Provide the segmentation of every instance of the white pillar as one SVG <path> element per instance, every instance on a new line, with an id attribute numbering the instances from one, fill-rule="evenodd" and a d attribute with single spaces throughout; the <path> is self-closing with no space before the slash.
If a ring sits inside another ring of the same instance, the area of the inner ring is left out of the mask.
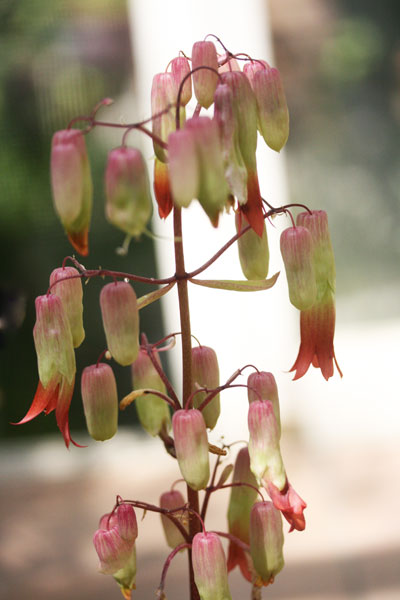
<path id="1" fill-rule="evenodd" d="M 137 119 L 150 115 L 150 93 L 153 74 L 164 71 L 169 61 L 181 50 L 190 55 L 193 43 L 214 32 L 233 53 L 245 52 L 256 58 L 262 58 L 273 64 L 271 41 L 266 0 L 252 0 L 245 3 L 238 0 L 203 0 L 199 2 L 186 2 L 179 0 L 129 0 L 136 82 Z M 283 271 L 274 289 L 262 292 L 245 293 L 211 290 L 192 285 L 189 290 L 193 334 L 200 338 L 202 344 L 212 346 L 218 354 L 222 381 L 244 364 L 251 362 L 263 370 L 272 371 L 276 376 L 282 400 L 289 377 L 283 373 L 295 359 L 297 348 L 288 340 L 294 329 L 292 312 L 287 298 L 285 276 Z M 183 211 L 183 227 L 186 268 L 192 270 L 204 262 L 235 233 L 233 214 L 222 216 L 218 229 L 213 229 L 199 205 L 194 201 L 189 209 Z M 262 195 L 273 205 L 278 206 L 287 203 L 287 194 L 284 156 L 269 149 L 260 137 L 257 155 L 259 177 Z M 245 388 L 225 392 L 222 396 L 222 418 L 211 438 L 215 441 L 223 433 L 227 441 L 247 437 L 247 396 Z M 156 234 L 165 238 L 155 242 L 160 277 L 170 276 L 174 272 L 172 218 L 162 223 L 157 214 L 152 225 Z M 243 279 L 235 245 L 209 269 L 204 273 L 203 278 Z M 280 217 L 268 229 L 271 256 L 270 275 L 281 269 L 279 249 L 279 233 L 287 219 Z M 179 330 L 179 317 L 177 309 L 177 296 L 173 290 L 162 302 L 167 332 Z M 176 359 L 174 378 L 180 391 L 179 357 L 181 351 L 179 347 L 174 351 Z M 150 158 L 153 153 L 151 144 L 147 140 L 146 153 Z M 245 383 L 250 370 L 237 382 Z"/>

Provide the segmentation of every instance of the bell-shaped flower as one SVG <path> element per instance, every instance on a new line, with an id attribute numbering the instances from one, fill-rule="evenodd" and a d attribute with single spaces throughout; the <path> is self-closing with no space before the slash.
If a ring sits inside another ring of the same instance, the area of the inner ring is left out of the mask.
<path id="1" fill-rule="evenodd" d="M 301 531 L 305 529 L 305 522 L 304 511 L 307 505 L 297 493 L 287 479 L 285 486 L 280 491 L 271 481 L 264 481 L 264 484 L 271 499 L 275 507 L 282 512 L 283 515 L 290 524 L 290 531 L 297 530 Z"/>
<path id="2" fill-rule="evenodd" d="M 250 434 L 248 447 L 250 458 L 250 468 L 259 483 L 266 478 L 274 483 L 279 489 L 283 488 L 286 482 L 286 474 L 281 455 L 279 443 L 280 431 L 276 420 L 272 403 L 267 400 L 257 400 L 249 404 L 248 418 L 249 436 Z"/>
<path id="3" fill-rule="evenodd" d="M 130 365 L 137 357 L 139 349 L 139 316 L 136 295 L 132 287 L 129 283 L 122 281 L 117 281 L 106 285 L 102 289 L 100 295 L 100 304 L 104 329 L 106 337 L 108 349 L 114 359 L 123 366 Z"/>
<path id="4" fill-rule="evenodd" d="M 177 460 L 183 477 L 187 483 L 192 489 L 197 490 L 204 489 L 207 485 L 210 473 L 209 466 L 209 460 L 208 441 L 205 421 L 200 411 L 196 409 L 188 410 L 177 410 L 172 417 L 172 422 Z"/>
<path id="5" fill-rule="evenodd" d="M 283 86 L 278 69 L 267 66 L 266 68 L 257 69 L 252 76 L 252 86 L 257 102 L 258 122 L 261 134 L 269 147 L 278 152 L 285 146 L 289 133 L 289 115 Z"/>
<path id="6" fill-rule="evenodd" d="M 136 554 L 135 541 L 137 534 L 136 516 L 132 507 L 124 503 L 119 506 L 116 514 L 110 515 L 106 514 L 100 520 L 99 529 L 94 533 L 93 541 L 96 551 L 100 560 L 99 571 L 104 574 L 111 574 L 119 585 L 124 598 L 129 600 L 131 596 L 131 590 L 135 589 L 136 571 Z"/>
<path id="7" fill-rule="evenodd" d="M 255 372 L 249 375 L 247 382 L 248 390 L 248 401 L 251 403 L 257 400 L 267 400 L 272 403 L 274 414 L 278 427 L 280 437 L 281 428 L 279 399 L 276 381 L 272 373 L 268 372 L 261 371 Z"/>
<path id="8" fill-rule="evenodd" d="M 199 104 L 206 109 L 210 107 L 214 100 L 214 94 L 218 81 L 218 59 L 216 49 L 214 43 L 210 41 L 201 41 L 194 43 L 192 49 L 192 71 L 197 69 L 192 75 L 195 96 Z M 202 69 L 198 69 L 200 67 L 209 67 Z"/>
<path id="9" fill-rule="evenodd" d="M 116 382 L 112 368 L 108 365 L 104 363 L 98 363 L 87 367 L 83 370 L 81 380 L 81 392 L 84 411 L 88 431 L 92 438 L 98 441 L 104 441 L 113 437 L 117 431 L 118 423 L 118 399 Z"/>
<path id="10" fill-rule="evenodd" d="M 161 521 L 166 540 L 169 547 L 174 548 L 185 541 L 183 536 L 172 520 L 168 518 L 165 514 L 161 514 Z M 177 490 L 172 490 L 163 493 L 160 498 L 160 507 L 169 510 L 173 510 L 185 506 L 185 501 L 181 493 Z M 173 512 L 173 516 L 180 521 L 184 528 L 187 529 L 187 524 L 186 511 L 181 511 Z"/>
<path id="11" fill-rule="evenodd" d="M 223 83 L 229 86 L 233 94 L 233 105 L 236 124 L 235 127 L 235 133 L 239 150 L 247 171 L 247 199 L 245 204 L 239 204 L 240 209 L 246 217 L 248 222 L 259 236 L 262 236 L 264 222 L 261 197 L 259 187 L 256 159 L 257 135 L 257 109 L 256 100 L 248 79 L 244 73 L 236 71 L 228 71 L 220 75 Z"/>
<path id="12" fill-rule="evenodd" d="M 311 308 L 300 312 L 300 330 L 301 340 L 299 352 L 291 371 L 295 371 L 294 380 L 298 379 L 306 373 L 310 365 L 321 369 L 322 374 L 327 381 L 334 374 L 334 362 L 341 376 L 342 374 L 336 360 L 333 343 L 335 328 L 335 263 L 328 226 L 327 215 L 325 211 L 314 211 L 310 213 L 300 213 L 297 220 L 297 224 L 308 229 L 312 235 L 313 243 L 313 261 L 317 293 L 315 302 Z"/>
<path id="13" fill-rule="evenodd" d="M 186 123 L 186 128 L 192 132 L 196 148 L 199 167 L 199 186 L 197 197 L 202 207 L 210 219 L 213 226 L 217 227 L 220 212 L 225 208 L 229 194 L 229 190 L 225 179 L 221 145 L 219 134 L 218 126 L 216 122 L 207 117 L 196 117 L 189 119 Z"/>
<path id="14" fill-rule="evenodd" d="M 93 189 L 89 163 L 84 136 L 80 130 L 74 129 L 69 129 L 56 132 L 53 136 L 51 154 L 51 178 L 53 201 L 57 213 L 72 245 L 82 255 L 88 255 L 88 234 L 91 216 Z"/>
<path id="15" fill-rule="evenodd" d="M 149 179 L 146 164 L 142 154 L 138 149 L 122 146 L 109 152 L 105 176 L 106 206 L 106 215 L 109 222 L 131 236 L 137 237 L 144 231 L 153 211 Z"/>
<path id="16" fill-rule="evenodd" d="M 313 240 L 310 232 L 307 228 L 300 226 L 287 228 L 283 231 L 280 238 L 280 247 L 286 273 L 290 300 L 293 305 L 300 310 L 307 310 L 315 303 L 317 295 L 317 290 L 313 257 Z"/>
<path id="17" fill-rule="evenodd" d="M 240 263 L 243 274 L 248 280 L 259 280 L 264 279 L 268 276 L 269 262 L 269 250 L 267 233 L 264 221 L 263 226 L 263 231 L 261 236 L 257 235 L 253 229 L 250 229 L 239 238 L 237 243 Z M 236 229 L 238 233 L 244 229 L 248 224 L 241 213 L 235 214 L 235 221 Z"/>
<path id="18" fill-rule="evenodd" d="M 52 293 L 60 297 L 69 322 L 73 339 L 73 344 L 75 348 L 80 346 L 85 336 L 85 332 L 83 326 L 83 293 L 81 279 L 77 270 L 73 267 L 64 267 L 54 269 L 50 276 L 50 285 L 52 289 Z"/>
<path id="19" fill-rule="evenodd" d="M 170 213 L 173 207 L 173 203 L 170 186 L 168 165 L 155 158 L 154 165 L 154 179 L 153 184 L 154 194 L 157 202 L 159 215 L 160 217 L 165 219 Z"/>
<path id="20" fill-rule="evenodd" d="M 68 415 L 74 387 L 76 367 L 72 336 L 67 316 L 60 298 L 54 294 L 48 294 L 36 298 L 35 304 L 36 310 L 36 321 L 33 332 L 34 340 L 38 363 L 39 381 L 36 393 L 32 404 L 24 418 L 16 424 L 21 424 L 31 421 L 43 411 L 47 414 L 55 410 L 57 424 L 64 438 L 66 446 L 71 442 L 75 444 L 71 438 L 69 428 Z"/>
<path id="21" fill-rule="evenodd" d="M 214 119 L 218 124 L 225 175 L 230 191 L 241 206 L 247 203 L 247 171 L 241 155 L 238 143 L 238 137 L 236 134 L 236 122 L 233 103 L 233 93 L 230 87 L 226 84 L 219 84 L 216 89 L 214 97 Z"/>
<path id="22" fill-rule="evenodd" d="M 155 436 L 159 434 L 162 429 L 169 430 L 171 421 L 168 405 L 162 398 L 154 394 L 146 394 L 146 395 L 136 398 L 135 403 L 137 412 L 141 425 L 150 435 Z M 164 382 L 155 368 L 145 348 L 140 347 L 137 358 L 132 365 L 132 370 L 133 386 L 135 390 L 148 388 L 166 394 L 166 388 Z M 153 356 L 161 370 L 161 364 L 157 350 L 153 349 Z"/>
<path id="23" fill-rule="evenodd" d="M 200 177 L 200 164 L 197 151 L 194 132 L 189 128 L 184 128 L 170 134 L 168 140 L 168 165 L 170 177 L 170 185 L 174 204 L 180 207 L 188 207 L 192 200 L 197 197 L 199 189 Z"/>
<path id="24" fill-rule="evenodd" d="M 193 384 L 192 393 L 199 387 L 204 387 L 210 390 L 217 388 L 219 385 L 219 368 L 217 356 L 215 352 L 212 348 L 204 346 L 192 347 L 192 378 Z M 213 429 L 216 424 L 220 414 L 220 397 L 218 393 L 207 405 L 202 411 L 203 417 L 208 428 Z M 197 409 L 207 396 L 207 392 L 197 392 L 193 399 L 193 407 Z"/>
<path id="25" fill-rule="evenodd" d="M 180 100 L 180 106 L 185 106 L 190 100 L 192 96 L 192 89 L 190 72 L 191 70 L 188 59 L 184 56 L 178 56 L 172 60 L 170 64 L 171 68 L 171 72 L 175 88 L 175 99 L 176 103 L 180 87 L 186 76 L 186 79 L 183 85 Z"/>
<path id="26" fill-rule="evenodd" d="M 172 73 L 167 72 L 154 75 L 152 84 L 151 95 L 152 131 L 153 135 L 159 138 L 162 142 L 166 143 L 171 132 L 175 131 L 176 127 L 175 116 L 175 107 L 177 99 L 176 79 Z M 156 156 L 161 162 L 167 162 L 167 155 L 165 149 L 155 140 L 153 140 L 153 145 Z M 185 110 L 182 106 L 180 113 L 180 119 L 182 124 L 184 122 Z"/>
<path id="27" fill-rule="evenodd" d="M 229 533 L 241 540 L 244 544 L 249 544 L 250 513 L 257 496 L 257 490 L 252 488 L 258 488 L 256 479 L 250 469 L 250 459 L 247 447 L 243 447 L 239 452 L 236 458 L 232 483 L 242 483 L 250 485 L 237 486 L 232 487 L 230 497 L 228 511 L 228 523 Z M 237 544 L 231 539 L 229 543 L 227 567 L 229 572 L 238 565 L 242 574 L 248 581 L 252 582 L 252 573 L 253 569 L 250 556 Z"/>
<path id="28" fill-rule="evenodd" d="M 283 538 L 282 520 L 280 512 L 274 507 L 273 502 L 258 502 L 253 505 L 250 517 L 250 551 L 254 567 L 258 577 L 255 584 L 267 585 L 273 583 L 275 577 L 282 569 L 284 565 L 283 550 L 284 536 Z"/>
<path id="29" fill-rule="evenodd" d="M 192 555 L 194 578 L 201 600 L 231 600 L 231 595 L 229 589 L 225 554 L 220 540 L 217 534 L 213 532 L 202 532 L 196 534 L 193 539 L 192 546 Z"/>

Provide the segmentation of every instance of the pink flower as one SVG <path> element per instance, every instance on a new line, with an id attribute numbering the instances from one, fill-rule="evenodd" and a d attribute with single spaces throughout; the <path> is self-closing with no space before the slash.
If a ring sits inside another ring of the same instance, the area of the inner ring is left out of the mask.
<path id="1" fill-rule="evenodd" d="M 271 482 L 266 482 L 266 489 L 275 507 L 282 512 L 283 515 L 291 526 L 289 531 L 296 529 L 302 532 L 305 528 L 306 522 L 305 524 L 304 510 L 307 506 L 288 481 L 287 481 L 285 486 L 281 491 Z"/>

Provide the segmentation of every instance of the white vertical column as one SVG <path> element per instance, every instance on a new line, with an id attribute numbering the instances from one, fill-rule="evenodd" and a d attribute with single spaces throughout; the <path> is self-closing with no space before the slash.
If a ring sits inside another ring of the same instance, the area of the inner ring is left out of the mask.
<path id="1" fill-rule="evenodd" d="M 139 118 L 149 116 L 151 83 L 153 75 L 164 70 L 169 62 L 181 50 L 190 55 L 193 43 L 212 33 L 219 37 L 233 53 L 245 52 L 256 58 L 263 58 L 273 63 L 267 7 L 266 0 L 251 0 L 246 3 L 238 0 L 203 0 L 199 2 L 185 2 L 181 0 L 129 0 L 136 82 L 136 100 Z M 261 369 L 271 371 L 276 375 L 282 399 L 289 377 L 283 374 L 295 359 L 297 348 L 289 338 L 293 330 L 293 315 L 287 297 L 285 277 L 283 272 L 273 290 L 251 293 L 239 293 L 207 289 L 192 285 L 189 290 L 193 334 L 200 338 L 202 344 L 212 346 L 218 354 L 222 381 L 245 363 L 253 363 Z M 202 264 L 235 233 L 233 215 L 222 215 L 218 229 L 213 229 L 197 203 L 193 202 L 191 207 L 183 212 L 183 227 L 186 267 L 189 271 Z M 263 197 L 275 206 L 286 204 L 287 198 L 284 157 L 269 149 L 260 138 L 257 156 L 260 185 Z M 222 396 L 222 426 L 213 433 L 213 441 L 223 432 L 227 441 L 247 435 L 247 396 L 245 388 L 225 392 Z M 156 215 L 153 225 L 155 233 L 162 238 L 155 243 L 160 276 L 165 277 L 174 273 L 172 218 L 163 223 Z M 243 279 L 238 259 L 236 245 L 201 276 L 205 278 Z M 282 269 L 279 251 L 279 232 L 287 224 L 285 218 L 278 218 L 268 229 L 271 258 L 270 275 Z M 177 297 L 173 291 L 163 301 L 163 314 L 168 331 L 179 331 L 179 317 L 177 309 Z M 179 352 L 174 350 L 177 359 L 174 374 L 176 384 L 180 387 Z M 151 145 L 147 140 L 145 153 L 149 158 L 154 154 Z M 250 371 L 237 380 L 244 384 Z"/>

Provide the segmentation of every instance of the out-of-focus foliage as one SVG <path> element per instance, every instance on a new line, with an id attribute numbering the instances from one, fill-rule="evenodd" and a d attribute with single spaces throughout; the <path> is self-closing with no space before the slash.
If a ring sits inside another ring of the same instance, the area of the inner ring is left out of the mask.
<path id="1" fill-rule="evenodd" d="M 107 96 L 116 98 L 132 86 L 132 69 L 131 52 L 125 0 L 59 0 L 2 0 L 0 7 L 0 347 L 0 435 L 26 435 L 55 430 L 54 416 L 43 417 L 23 428 L 10 426 L 9 421 L 18 421 L 30 405 L 37 383 L 37 369 L 32 337 L 35 297 L 46 292 L 50 273 L 72 250 L 53 211 L 49 180 L 49 153 L 51 137 L 55 130 L 65 128 L 73 117 L 88 113 L 101 98 Z M 122 234 L 107 224 L 104 215 L 103 177 L 106 154 L 114 142 L 95 130 L 87 139 L 95 189 L 94 210 L 90 238 L 91 252 L 84 265 L 95 268 L 99 266 L 150 275 L 156 273 L 151 239 L 144 237 L 140 243 L 132 243 L 128 257 L 118 256 L 114 250 L 124 242 Z M 85 286 L 84 294 L 86 341 L 77 351 L 78 374 L 71 412 L 71 429 L 82 427 L 84 422 L 79 390 L 81 368 L 94 362 L 105 346 L 98 297 L 103 281 L 95 280 Z M 143 310 L 142 325 L 151 341 L 160 330 L 160 316 L 158 304 Z M 114 365 L 121 396 L 130 391 L 130 371 Z M 143 286 L 135 286 L 138 296 L 151 290 Z M 129 411 L 122 419 L 132 423 L 135 411 Z"/>
<path id="2" fill-rule="evenodd" d="M 339 274 L 338 293 L 369 298 L 349 312 L 349 318 L 367 318 L 399 315 L 398 295 L 400 290 L 400 238 L 398 231 L 400 216 L 399 136 L 400 132 L 400 4 L 395 0 L 376 2 L 372 0 L 306 0 L 301 3 L 289 3 L 299 12 L 287 11 L 279 0 L 271 0 L 273 19 L 278 26 L 275 30 L 277 59 L 285 84 L 291 117 L 291 132 L 288 145 L 289 176 L 292 201 L 306 203 L 314 208 L 322 208 L 328 210 Z"/>

